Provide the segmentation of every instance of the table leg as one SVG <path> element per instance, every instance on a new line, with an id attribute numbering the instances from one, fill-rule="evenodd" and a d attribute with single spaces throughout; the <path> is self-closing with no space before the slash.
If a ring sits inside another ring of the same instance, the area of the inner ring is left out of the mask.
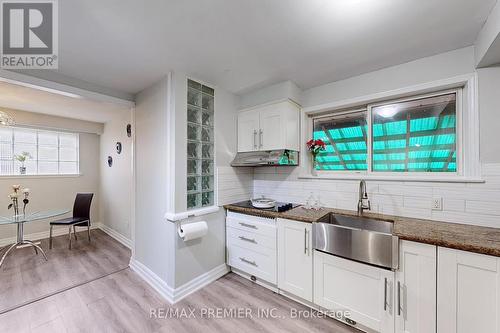
<path id="1" fill-rule="evenodd" d="M 0 267 L 1 267 L 6 257 L 12 250 L 13 249 L 19 244 L 17 243 L 13 243 L 15 244 L 12 244 L 4 254 L 1 259 L 0 262 Z"/>
<path id="2" fill-rule="evenodd" d="M 45 253 L 42 248 L 33 242 L 28 240 L 24 240 L 23 244 L 28 244 L 32 246 L 36 249 L 40 250 L 40 251 L 44 257 L 46 261 L 48 261 L 47 257 Z"/>

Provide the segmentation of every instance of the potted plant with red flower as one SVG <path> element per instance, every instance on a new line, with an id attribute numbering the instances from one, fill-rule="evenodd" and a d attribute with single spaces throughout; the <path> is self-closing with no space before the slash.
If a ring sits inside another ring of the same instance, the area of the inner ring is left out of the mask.
<path id="1" fill-rule="evenodd" d="M 311 138 L 306 144 L 308 149 L 311 154 L 312 160 L 312 172 L 311 170 L 312 175 L 316 175 L 317 165 L 316 157 L 321 151 L 325 151 L 326 149 L 326 145 L 324 141 L 320 139 L 315 140 Z"/>

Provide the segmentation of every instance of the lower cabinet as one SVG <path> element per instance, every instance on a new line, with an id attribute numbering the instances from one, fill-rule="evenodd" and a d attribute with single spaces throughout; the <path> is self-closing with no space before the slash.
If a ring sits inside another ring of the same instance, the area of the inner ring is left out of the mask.
<path id="1" fill-rule="evenodd" d="M 399 268 L 396 274 L 396 304 L 395 309 L 396 319 L 395 324 L 397 333 L 436 333 L 436 265 L 437 247 L 432 245 L 406 241 L 400 241 L 399 256 Z"/>
<path id="2" fill-rule="evenodd" d="M 308 301 L 312 302 L 313 296 L 313 264 L 312 241 L 312 224 L 284 219 L 277 219 L 278 229 L 278 288 Z"/>
<path id="3" fill-rule="evenodd" d="M 394 332 L 394 272 L 329 255 L 315 250 L 314 257 L 314 303 L 332 312 L 335 317 L 363 330 L 382 332 Z M 342 313 L 346 313 L 345 317 L 340 318 Z"/>
<path id="4" fill-rule="evenodd" d="M 496 333 L 500 332 L 500 258 L 439 247 L 438 252 L 437 297 L 437 325 L 438 333 L 460 333 L 479 332 Z"/>

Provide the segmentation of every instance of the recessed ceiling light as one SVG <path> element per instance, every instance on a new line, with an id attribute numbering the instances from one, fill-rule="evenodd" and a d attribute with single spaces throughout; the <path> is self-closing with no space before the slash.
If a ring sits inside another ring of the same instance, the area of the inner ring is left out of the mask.
<path id="1" fill-rule="evenodd" d="M 390 106 L 385 106 L 377 108 L 378 110 L 376 111 L 377 115 L 378 115 L 385 118 L 390 118 L 394 116 L 398 111 L 398 109 L 397 107 L 393 105 L 388 105 Z"/>

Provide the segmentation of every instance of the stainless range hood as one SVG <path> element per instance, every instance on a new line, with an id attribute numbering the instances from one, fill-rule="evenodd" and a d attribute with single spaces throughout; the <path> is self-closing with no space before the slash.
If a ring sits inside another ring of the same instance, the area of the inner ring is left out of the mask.
<path id="1" fill-rule="evenodd" d="M 241 152 L 236 155 L 234 159 L 231 163 L 231 166 L 235 167 L 262 166 L 298 166 L 299 162 L 299 155 L 298 151 L 295 151 L 282 149 L 282 150 L 263 151 L 253 152 Z"/>

